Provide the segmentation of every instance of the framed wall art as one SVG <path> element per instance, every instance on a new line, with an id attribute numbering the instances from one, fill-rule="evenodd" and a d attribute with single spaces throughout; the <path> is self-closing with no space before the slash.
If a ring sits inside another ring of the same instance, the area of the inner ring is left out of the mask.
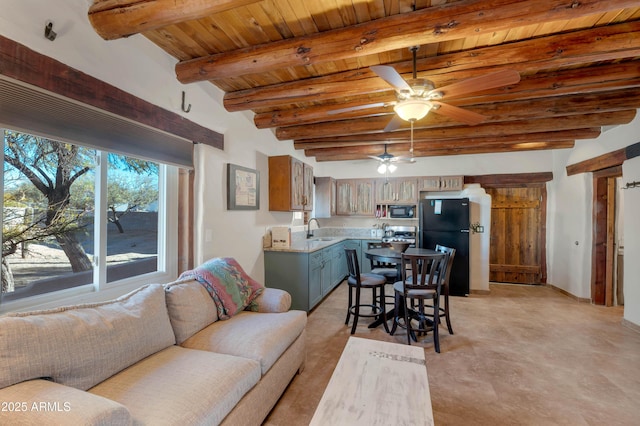
<path id="1" fill-rule="evenodd" d="M 260 193 L 259 184 L 259 171 L 228 163 L 227 166 L 227 210 L 259 210 Z"/>

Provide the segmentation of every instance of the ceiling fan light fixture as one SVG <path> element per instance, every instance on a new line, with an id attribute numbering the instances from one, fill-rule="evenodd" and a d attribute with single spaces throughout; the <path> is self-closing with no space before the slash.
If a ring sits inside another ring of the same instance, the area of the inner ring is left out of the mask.
<path id="1" fill-rule="evenodd" d="M 398 115 L 402 119 L 410 122 L 419 120 L 425 117 L 433 107 L 433 105 L 430 101 L 415 99 L 410 99 L 405 101 L 400 102 L 394 106 L 394 110 Z"/>
<path id="2" fill-rule="evenodd" d="M 378 166 L 377 171 L 380 174 L 393 173 L 396 169 L 397 171 L 397 166 L 391 163 L 383 162 Z"/>

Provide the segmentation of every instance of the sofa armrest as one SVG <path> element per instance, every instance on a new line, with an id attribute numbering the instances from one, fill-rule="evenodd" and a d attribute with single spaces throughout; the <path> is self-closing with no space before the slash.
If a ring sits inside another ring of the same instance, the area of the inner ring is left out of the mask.
<path id="1" fill-rule="evenodd" d="M 129 425 L 133 423 L 132 417 L 126 407 L 112 400 L 81 390 L 45 380 L 30 380 L 0 389 L 0 424 L 51 425 L 115 425 Z"/>
<path id="2" fill-rule="evenodd" d="M 274 313 L 285 312 L 289 310 L 291 306 L 291 297 L 289 293 L 283 290 L 274 288 L 264 288 L 263 292 L 254 301 L 258 307 L 258 312 L 267 313 Z"/>

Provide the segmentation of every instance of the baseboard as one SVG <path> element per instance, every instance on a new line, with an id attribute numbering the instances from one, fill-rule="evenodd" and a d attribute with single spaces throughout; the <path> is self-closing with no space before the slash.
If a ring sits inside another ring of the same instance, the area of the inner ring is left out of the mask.
<path id="1" fill-rule="evenodd" d="M 583 298 L 576 296 L 565 290 L 555 286 L 551 284 L 544 284 L 547 286 L 577 301 L 581 303 L 591 303 L 591 299 L 589 298 Z"/>
<path id="2" fill-rule="evenodd" d="M 628 328 L 638 333 L 640 333 L 640 325 L 634 323 L 630 321 L 623 318 L 621 322 L 623 326 Z"/>

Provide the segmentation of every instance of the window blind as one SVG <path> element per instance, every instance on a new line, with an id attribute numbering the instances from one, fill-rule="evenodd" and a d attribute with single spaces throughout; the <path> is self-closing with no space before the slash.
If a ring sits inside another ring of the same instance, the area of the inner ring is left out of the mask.
<path id="1" fill-rule="evenodd" d="M 193 168 L 193 143 L 186 139 L 139 123 L 21 82 L 0 75 L 0 126 L 49 138 L 73 143 L 93 148 L 190 169 Z"/>

